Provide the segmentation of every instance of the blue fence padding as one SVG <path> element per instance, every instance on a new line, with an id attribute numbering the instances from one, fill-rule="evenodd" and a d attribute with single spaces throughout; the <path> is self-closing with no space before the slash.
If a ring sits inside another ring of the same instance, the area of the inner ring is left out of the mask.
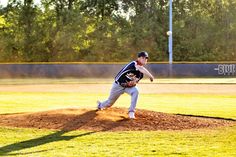
<path id="1" fill-rule="evenodd" d="M 70 77 L 83 78 L 96 77 L 101 78 L 114 77 L 125 64 L 0 64 L 0 78 L 19 78 L 34 77 L 57 78 Z M 161 77 L 236 77 L 236 63 L 186 63 L 179 63 L 170 65 L 166 63 L 153 63 L 146 66 L 146 67 L 154 76 Z"/>

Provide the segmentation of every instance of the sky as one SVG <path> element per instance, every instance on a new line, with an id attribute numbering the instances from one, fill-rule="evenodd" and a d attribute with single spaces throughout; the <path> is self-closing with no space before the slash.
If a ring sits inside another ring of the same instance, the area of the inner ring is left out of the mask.
<path id="1" fill-rule="evenodd" d="M 0 5 L 6 6 L 6 5 L 8 1 L 9 0 L 0 0 Z"/>
<path id="2" fill-rule="evenodd" d="M 5 6 L 7 5 L 8 1 L 9 0 L 0 0 L 0 5 Z M 35 4 L 39 4 L 40 2 L 40 0 L 34 0 Z M 22 1 L 24 0 L 20 0 Z"/>

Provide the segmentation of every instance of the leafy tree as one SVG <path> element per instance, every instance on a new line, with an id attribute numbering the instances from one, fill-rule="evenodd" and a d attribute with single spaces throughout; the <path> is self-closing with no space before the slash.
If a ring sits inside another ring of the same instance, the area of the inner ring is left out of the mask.
<path id="1" fill-rule="evenodd" d="M 7 7 L 0 6 L 0 61 L 14 61 L 23 62 L 42 61 L 46 62 L 51 61 L 127 61 L 136 57 L 137 51 L 145 50 L 150 52 L 151 61 L 168 61 L 168 37 L 166 33 L 168 30 L 168 14 L 169 8 L 168 4 L 169 0 L 68 0 L 41 0 L 41 5 L 35 5 L 33 0 L 9 0 Z M 197 1 L 189 0 L 175 0 L 173 3 L 173 25 L 174 61 L 219 61 L 236 60 L 236 2 L 233 0 L 211 0 L 207 1 L 201 0 Z"/>

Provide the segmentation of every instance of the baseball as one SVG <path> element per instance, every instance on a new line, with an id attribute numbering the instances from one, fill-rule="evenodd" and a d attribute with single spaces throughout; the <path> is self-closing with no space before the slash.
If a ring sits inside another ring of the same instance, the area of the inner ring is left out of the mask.
<path id="1" fill-rule="evenodd" d="M 172 31 L 168 31 L 167 34 L 168 36 L 172 35 Z"/>

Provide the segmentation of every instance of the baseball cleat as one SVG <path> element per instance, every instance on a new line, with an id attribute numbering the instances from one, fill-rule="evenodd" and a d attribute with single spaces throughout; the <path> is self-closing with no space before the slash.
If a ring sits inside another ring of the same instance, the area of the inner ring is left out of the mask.
<path id="1" fill-rule="evenodd" d="M 102 110 L 105 109 L 101 106 L 101 102 L 99 101 L 97 101 L 97 110 Z"/>
<path id="2" fill-rule="evenodd" d="M 133 112 L 129 112 L 129 118 L 131 119 L 135 119 L 135 113 Z"/>

